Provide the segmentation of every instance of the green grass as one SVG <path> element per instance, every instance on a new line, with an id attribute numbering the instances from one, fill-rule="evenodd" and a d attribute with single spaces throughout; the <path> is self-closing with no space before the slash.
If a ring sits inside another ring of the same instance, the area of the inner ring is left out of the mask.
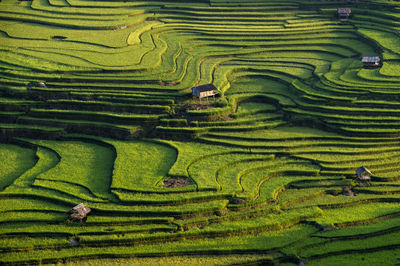
<path id="1" fill-rule="evenodd" d="M 0 216 L 0 222 L 3 223 L 12 223 L 16 224 L 19 222 L 32 222 L 36 223 L 37 222 L 61 222 L 65 221 L 66 217 L 64 212 L 39 211 L 20 211 L 22 212 L 14 211 L 10 211 L 12 212 L 1 213 Z"/>
<path id="2" fill-rule="evenodd" d="M 208 202 L 200 203 L 188 203 L 188 204 L 173 206 L 175 205 L 169 205 L 165 206 L 161 205 L 157 206 L 157 205 L 143 207 L 143 205 L 125 205 L 109 203 L 100 203 L 94 202 L 90 204 L 90 207 L 101 213 L 103 212 L 108 214 L 113 212 L 120 213 L 126 215 L 149 216 L 174 216 L 181 217 L 203 215 L 208 213 L 206 212 L 216 212 L 220 211 L 224 209 L 228 203 L 228 200 L 216 200 Z"/>
<path id="3" fill-rule="evenodd" d="M 179 255 L 180 256 L 158 257 L 137 258 L 104 259 L 99 259 L 79 262 L 83 265 L 91 265 L 94 263 L 97 265 L 120 265 L 124 264 L 135 265 L 178 265 L 182 264 L 197 265 L 211 265 L 220 264 L 245 263 L 249 261 L 266 260 L 270 260 L 273 258 L 268 255 L 261 255 L 254 254 L 250 255 L 216 255 L 212 256 L 208 255 L 185 256 Z M 76 262 L 73 261 L 69 262 L 67 260 L 66 265 L 74 265 Z"/>
<path id="4" fill-rule="evenodd" d="M 400 64 L 397 62 L 384 62 L 382 67 L 380 70 L 380 74 L 391 77 L 394 76 L 394 77 L 398 76 L 397 74 L 400 68 Z"/>
<path id="5" fill-rule="evenodd" d="M 222 198 L 221 195 L 216 194 L 212 194 L 208 192 L 194 192 L 196 186 L 192 185 L 189 185 L 183 188 L 174 188 L 174 193 L 139 193 L 129 192 L 123 191 L 113 190 L 113 193 L 117 195 L 120 200 L 127 202 L 131 204 L 160 204 L 164 205 L 171 204 L 184 204 L 192 202 L 213 201 L 211 200 Z"/>
<path id="6" fill-rule="evenodd" d="M 312 208 L 306 209 L 289 211 L 279 214 L 271 214 L 252 219 L 239 221 L 229 222 L 218 224 L 213 224 L 209 226 L 205 227 L 205 231 L 214 231 L 226 233 L 235 232 L 239 232 L 245 230 L 258 230 L 265 227 L 268 230 L 273 230 L 282 229 L 290 226 L 308 218 L 318 216 L 322 213 L 318 208 Z"/>
<path id="7" fill-rule="evenodd" d="M 36 141 L 35 143 L 51 149 L 58 153 L 61 158 L 60 162 L 53 168 L 37 176 L 38 183 L 42 179 L 57 182 L 81 186 L 87 189 L 97 197 L 102 198 L 109 198 L 110 196 L 109 190 L 111 183 L 111 176 L 115 155 L 113 151 L 107 147 L 88 143 L 73 141 L 57 142 L 59 141 Z"/>
<path id="8" fill-rule="evenodd" d="M 353 252 L 350 254 L 337 255 L 333 256 L 325 257 L 319 259 L 315 259 L 308 262 L 308 264 L 313 265 L 337 265 L 337 263 L 341 263 L 355 265 L 363 265 L 367 262 L 372 265 L 382 264 L 389 265 L 395 265 L 399 260 L 399 249 L 389 249 L 391 250 L 375 251 L 361 252 L 359 253 Z"/>
<path id="9" fill-rule="evenodd" d="M 275 106 L 269 104 L 254 102 L 243 102 L 245 103 L 240 103 L 237 109 L 236 113 L 241 115 L 242 116 L 252 114 L 268 112 L 272 112 L 276 110 L 275 107 Z"/>
<path id="10" fill-rule="evenodd" d="M 160 115 L 145 114 L 125 113 L 101 112 L 78 110 L 67 110 L 31 109 L 29 114 L 35 117 L 44 118 L 69 119 L 79 119 L 77 120 L 87 119 L 90 121 L 102 122 L 111 123 L 116 123 L 128 125 L 137 124 L 142 122 L 145 124 L 146 122 L 151 123 L 158 120 L 162 116 Z"/>
<path id="11" fill-rule="evenodd" d="M 243 80 L 239 80 L 233 83 L 229 89 L 227 93 L 231 94 L 238 93 L 244 93 L 242 92 L 251 93 L 266 93 L 270 92 L 271 89 L 277 89 L 277 90 L 286 88 L 286 85 L 281 83 L 277 81 L 265 79 L 256 80 L 252 78 L 252 79 Z"/>
<path id="12" fill-rule="evenodd" d="M 17 260 L 28 260 L 40 258 L 56 258 L 60 255 L 64 257 L 73 257 L 80 256 L 85 254 L 100 255 L 112 254 L 119 250 L 119 254 L 123 256 L 130 256 L 138 254 L 172 254 L 176 252 L 186 253 L 203 251 L 209 249 L 222 252 L 230 253 L 229 250 L 234 250 L 242 246 L 247 250 L 268 250 L 295 242 L 315 230 L 314 228 L 306 226 L 295 226 L 284 232 L 268 232 L 260 234 L 256 236 L 223 238 L 215 238 L 180 241 L 167 243 L 163 245 L 138 245 L 134 247 L 130 246 L 123 246 L 116 248 L 97 248 L 85 247 L 73 250 L 72 254 L 66 249 L 62 249 L 56 254 L 47 250 L 40 250 L 22 254 L 9 252 L 2 259 L 6 262 L 11 262 Z"/>
<path id="13" fill-rule="evenodd" d="M 333 230 L 322 232 L 317 234 L 318 236 L 326 238 L 345 237 L 361 235 L 367 235 L 386 230 L 397 229 L 399 223 L 400 217 L 392 217 L 388 216 L 387 219 L 380 220 L 366 224 L 351 226 L 350 227 L 338 228 Z"/>
<path id="14" fill-rule="evenodd" d="M 0 147 L 0 154 L 2 159 L 0 162 L 0 177 L 1 175 L 0 184 L 0 190 L 2 190 L 6 187 L 10 185 L 22 175 L 26 171 L 33 167 L 36 163 L 35 150 L 27 148 L 23 148 L 15 145 L 1 144 Z"/>
<path id="15" fill-rule="evenodd" d="M 1 198 L 1 205 L 0 212 L 4 214 L 10 211 L 26 211 L 33 210 L 31 211 L 40 210 L 44 210 L 57 211 L 61 212 L 66 209 L 54 203 L 52 203 L 38 200 L 20 198 L 12 199 L 3 198 L 2 200 Z"/>
<path id="16" fill-rule="evenodd" d="M 188 178 L 189 176 L 188 171 L 188 167 L 193 163 L 201 158 L 206 158 L 213 155 L 221 153 L 228 152 L 238 151 L 241 149 L 233 149 L 228 147 L 224 147 L 213 145 L 207 145 L 194 142 L 189 142 L 167 141 L 162 141 L 170 145 L 177 150 L 177 157 L 176 161 L 170 169 L 168 173 L 169 176 L 183 177 Z"/>
<path id="17" fill-rule="evenodd" d="M 233 165 L 242 161 L 255 160 L 261 160 L 266 157 L 262 155 L 255 155 L 240 153 L 223 153 L 209 156 L 202 158 L 193 162 L 188 169 L 189 174 L 196 184 L 199 190 L 212 190 L 221 191 L 225 193 L 225 189 L 224 185 L 227 183 L 221 183 L 218 176 L 218 173 L 221 169 L 230 165 Z M 228 186 L 236 186 L 235 192 L 238 187 L 238 178 L 231 178 L 225 181 L 231 185 Z M 227 193 L 232 193 L 231 189 L 228 189 Z"/>
<path id="18" fill-rule="evenodd" d="M 398 239 L 400 232 L 393 232 L 395 233 L 386 234 L 382 236 L 375 236 L 368 239 L 370 241 L 366 241 L 363 239 L 351 240 L 337 241 L 321 244 L 316 247 L 311 248 L 307 249 L 301 251 L 299 255 L 307 257 L 309 256 L 336 252 L 340 251 L 351 250 L 360 251 L 382 247 L 388 247 L 389 250 L 391 245 L 398 245 Z"/>
<path id="19" fill-rule="evenodd" d="M 314 220 L 315 221 L 323 226 L 339 226 L 343 225 L 347 223 L 362 222 L 382 216 L 399 212 L 398 203 L 381 203 L 367 202 L 363 204 L 342 208 L 328 209 L 324 209 L 324 215 Z"/>
<path id="20" fill-rule="evenodd" d="M 98 226 L 94 225 L 90 226 L 85 226 L 77 224 L 50 225 L 42 224 L 33 225 L 26 223 L 28 224 L 20 224 L 21 228 L 18 230 L 16 230 L 15 226 L 5 226 L 3 232 L 6 236 L 6 234 L 18 232 L 19 234 L 32 235 L 40 233 L 41 234 L 47 234 L 50 236 L 56 235 L 61 236 L 82 236 L 94 234 L 103 235 L 117 235 L 123 233 L 145 233 L 153 231 L 174 231 L 177 227 L 174 225 L 167 225 L 163 224 L 153 225 L 154 224 L 146 225 L 130 225 L 126 224 L 122 225 L 111 225 L 107 227 L 106 231 L 102 225 Z M 26 244 L 22 243 L 16 247 L 20 248 Z M 8 243 L 3 243 L 2 247 L 6 248 Z M 12 247 L 16 244 L 10 245 L 7 247 Z"/>
<path id="21" fill-rule="evenodd" d="M 58 158 L 56 153 L 48 149 L 41 147 L 37 147 L 37 149 L 36 156 L 39 158 L 37 162 L 34 167 L 27 171 L 17 179 L 14 181 L 13 185 L 25 187 L 32 185 L 38 175 L 56 166 L 59 162 L 59 158 Z"/>
<path id="22" fill-rule="evenodd" d="M 234 194 L 242 192 L 244 189 L 241 184 L 242 176 L 250 171 L 255 171 L 253 170 L 262 167 L 267 167 L 264 165 L 268 165 L 269 161 L 274 159 L 274 156 L 269 155 L 263 158 L 257 158 L 259 157 L 252 158 L 248 158 L 244 157 L 242 160 L 234 161 L 222 166 L 217 170 L 216 175 L 216 179 L 219 185 L 224 193 Z"/>
<path id="23" fill-rule="evenodd" d="M 125 142 L 108 140 L 107 142 L 114 146 L 116 150 L 116 158 L 113 171 L 113 177 L 111 187 L 113 189 L 123 189 L 140 192 L 141 191 L 156 191 L 162 189 L 156 185 L 167 175 L 169 170 L 176 160 L 176 151 L 166 145 L 150 142 L 141 141 L 133 142 Z"/>
<path id="24" fill-rule="evenodd" d="M 75 197 L 81 200 L 85 201 L 89 201 L 100 202 L 105 201 L 101 198 L 97 197 L 87 188 L 80 185 L 74 184 L 74 183 L 42 179 L 38 178 L 36 178 L 33 185 L 37 187 L 48 189 L 50 189 L 53 191 L 57 191 L 64 194 L 67 194 L 68 196 Z M 113 196 L 109 196 L 110 198 Z"/>

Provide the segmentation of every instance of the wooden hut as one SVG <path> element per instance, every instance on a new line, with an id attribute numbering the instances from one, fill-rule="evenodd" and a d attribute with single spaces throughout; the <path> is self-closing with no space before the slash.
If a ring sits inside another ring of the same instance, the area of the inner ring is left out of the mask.
<path id="1" fill-rule="evenodd" d="M 30 82 L 30 86 L 32 87 L 45 88 L 47 87 L 45 83 L 46 82 Z"/>
<path id="2" fill-rule="evenodd" d="M 203 98 L 207 98 L 211 96 L 215 97 L 217 88 L 212 84 L 207 84 L 203 85 L 192 87 L 192 96 L 199 98 L 200 100 Z"/>
<path id="3" fill-rule="evenodd" d="M 349 8 L 338 8 L 337 11 L 338 14 L 338 18 L 342 20 L 346 20 L 350 17 L 351 11 L 351 9 Z"/>
<path id="4" fill-rule="evenodd" d="M 86 206 L 82 203 L 80 203 L 80 204 L 74 207 L 68 212 L 70 215 L 69 217 L 71 221 L 75 220 L 79 220 L 81 222 L 84 220 L 91 211 L 91 209 Z"/>
<path id="5" fill-rule="evenodd" d="M 39 82 L 37 86 L 39 87 L 46 88 L 47 87 L 45 83 L 43 82 Z"/>
<path id="6" fill-rule="evenodd" d="M 361 61 L 362 61 L 364 67 L 377 67 L 381 64 L 380 63 L 381 60 L 379 56 L 364 56 Z"/>
<path id="7" fill-rule="evenodd" d="M 78 246 L 79 246 L 79 239 L 77 238 L 72 237 L 67 240 L 71 243 L 71 245 L 75 247 Z"/>
<path id="8" fill-rule="evenodd" d="M 356 170 L 356 174 L 358 179 L 364 181 L 366 181 L 371 180 L 372 172 L 365 167 L 363 166 L 362 166 Z"/>

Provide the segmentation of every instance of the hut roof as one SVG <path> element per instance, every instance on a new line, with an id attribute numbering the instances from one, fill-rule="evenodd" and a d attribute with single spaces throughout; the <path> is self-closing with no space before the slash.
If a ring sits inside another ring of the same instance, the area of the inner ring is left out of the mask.
<path id="1" fill-rule="evenodd" d="M 358 177 L 360 177 L 364 174 L 362 173 L 366 173 L 364 172 L 368 173 L 370 175 L 372 175 L 372 172 L 365 167 L 363 166 L 362 166 L 356 170 L 356 173 Z"/>
<path id="2" fill-rule="evenodd" d="M 338 13 L 339 14 L 346 15 L 350 15 L 351 11 L 351 9 L 349 8 L 339 8 L 337 9 Z"/>
<path id="3" fill-rule="evenodd" d="M 218 89 L 212 84 L 203 84 L 205 85 L 196 86 L 191 89 L 194 89 L 200 92 L 215 90 Z"/>
<path id="4" fill-rule="evenodd" d="M 79 204 L 71 209 L 77 211 L 79 215 L 84 216 L 85 216 L 92 211 L 91 210 L 91 209 L 86 206 L 82 203 Z"/>
<path id="5" fill-rule="evenodd" d="M 78 246 L 79 244 L 79 240 L 78 240 L 74 238 L 69 238 L 68 240 L 71 244 L 73 246 Z"/>
<path id="6" fill-rule="evenodd" d="M 46 88 L 46 84 L 43 82 L 38 82 L 34 84 L 34 86 L 42 88 Z"/>
<path id="7" fill-rule="evenodd" d="M 362 63 L 376 63 L 380 62 L 380 57 L 378 56 L 363 56 L 362 59 Z"/>

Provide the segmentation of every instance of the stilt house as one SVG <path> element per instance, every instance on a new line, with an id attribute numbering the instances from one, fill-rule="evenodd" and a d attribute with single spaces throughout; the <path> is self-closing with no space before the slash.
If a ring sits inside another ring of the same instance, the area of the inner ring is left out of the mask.
<path id="1" fill-rule="evenodd" d="M 337 10 L 338 14 L 338 18 L 342 20 L 346 20 L 350 17 L 351 11 L 351 9 L 349 8 L 338 8 Z"/>
<path id="2" fill-rule="evenodd" d="M 366 67 L 377 67 L 381 64 L 380 63 L 381 60 L 379 56 L 366 56 L 362 57 L 362 62 L 365 68 Z"/>
<path id="3" fill-rule="evenodd" d="M 211 96 L 215 97 L 217 88 L 212 84 L 206 84 L 204 85 L 203 85 L 192 87 L 192 95 L 200 99 Z"/>
<path id="4" fill-rule="evenodd" d="M 356 170 L 356 174 L 358 179 L 364 181 L 366 181 L 371 180 L 372 172 L 365 167 L 363 166 L 362 166 Z"/>

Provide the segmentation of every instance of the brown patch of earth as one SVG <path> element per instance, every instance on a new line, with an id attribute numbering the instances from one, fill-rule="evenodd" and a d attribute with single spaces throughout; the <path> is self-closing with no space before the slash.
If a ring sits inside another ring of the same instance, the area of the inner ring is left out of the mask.
<path id="1" fill-rule="evenodd" d="M 211 108 L 215 107 L 214 106 L 213 104 L 187 104 L 182 107 L 183 112 L 184 111 L 191 110 L 203 110 Z"/>
<path id="2" fill-rule="evenodd" d="M 163 181 L 165 189 L 166 188 L 171 188 L 184 187 L 190 184 L 190 181 L 188 179 L 184 179 L 172 178 Z"/>

